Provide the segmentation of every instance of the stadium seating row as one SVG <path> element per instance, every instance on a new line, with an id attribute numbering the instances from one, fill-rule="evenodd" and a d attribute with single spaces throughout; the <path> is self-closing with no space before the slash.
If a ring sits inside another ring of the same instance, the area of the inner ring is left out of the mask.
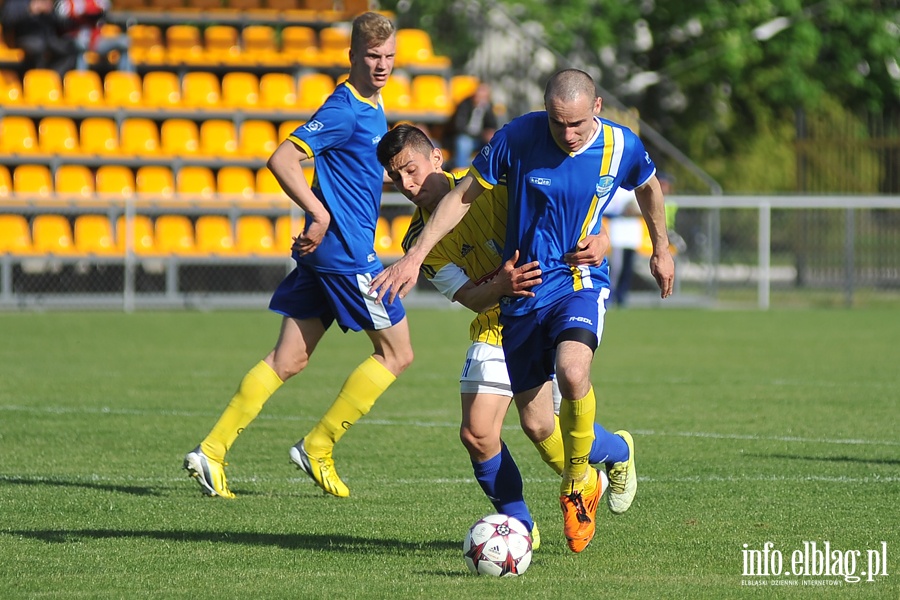
<path id="1" fill-rule="evenodd" d="M 294 237 L 303 229 L 303 220 L 284 215 L 273 220 L 266 216 L 244 215 L 234 221 L 222 215 L 203 215 L 193 221 L 185 215 L 167 214 L 153 219 L 146 215 L 137 215 L 133 220 L 132 246 L 136 254 L 143 256 L 161 256 L 174 254 L 181 256 L 213 255 L 232 256 L 288 256 Z M 30 224 L 24 216 L 17 214 L 0 214 L 0 254 L 6 253 L 18 256 L 50 255 L 59 256 L 87 255 L 104 256 L 123 256 L 127 246 L 127 223 L 123 215 L 113 220 L 102 214 L 83 214 L 71 219 L 59 214 L 43 214 L 35 216 Z M 396 256 L 402 254 L 400 243 L 408 228 L 410 217 L 404 214 L 389 222 L 383 217 L 379 218 L 376 231 L 376 251 L 382 256 Z"/>
<path id="2" fill-rule="evenodd" d="M 137 65 L 176 65 L 199 66 L 210 65 L 247 66 L 252 65 L 269 66 L 301 65 L 320 68 L 349 67 L 350 28 L 340 25 L 326 27 L 317 33 L 311 26 L 290 25 L 280 29 L 267 25 L 249 25 L 240 29 L 230 25 L 211 25 L 204 28 L 191 24 L 175 24 L 163 29 L 159 26 L 135 24 L 126 30 L 130 39 L 130 57 Z M 397 68 L 412 67 L 437 70 L 448 69 L 451 65 L 449 57 L 435 55 L 430 35 L 422 29 L 404 28 L 397 31 L 397 52 L 394 63 Z"/>
<path id="3" fill-rule="evenodd" d="M 37 128 L 30 117 L 9 116 L 0 119 L 0 154 L 53 156 L 148 157 L 168 156 L 185 158 L 202 157 L 213 159 L 246 158 L 263 159 L 268 158 L 280 142 L 296 129 L 303 121 L 285 121 L 277 128 L 272 122 L 264 120 L 246 120 L 238 127 L 230 120 L 212 119 L 197 123 L 191 120 L 179 118 L 166 119 L 160 125 L 148 118 L 128 118 L 123 120 L 120 130 L 114 119 L 99 117 L 86 118 L 78 127 L 73 119 L 66 117 L 46 117 L 40 120 Z"/>
<path id="4" fill-rule="evenodd" d="M 169 11 L 185 12 L 200 11 L 225 11 L 229 10 L 250 11 L 266 10 L 281 11 L 306 10 L 327 13 L 337 13 L 343 15 L 352 15 L 369 10 L 369 0 L 342 0 L 339 5 L 331 0 L 149 0 L 115 0 L 113 4 L 116 11 L 139 11 L 147 9 L 159 9 Z"/>
<path id="5" fill-rule="evenodd" d="M 94 170 L 82 165 L 62 165 L 57 169 L 54 176 L 46 165 L 25 164 L 15 167 L 11 174 L 7 167 L 0 165 L 0 201 L 6 199 L 6 205 L 12 201 L 11 193 L 26 201 L 56 197 L 69 201 L 106 201 L 134 196 L 165 200 L 232 200 L 247 201 L 250 206 L 255 199 L 270 201 L 276 199 L 289 206 L 289 200 L 267 167 L 256 170 L 240 166 L 226 166 L 214 173 L 212 169 L 200 166 L 183 166 L 175 175 L 170 167 L 158 165 L 141 166 L 135 170 L 119 165 L 103 165 Z M 312 167 L 304 167 L 307 181 L 311 182 L 313 174 Z"/>
<path id="6" fill-rule="evenodd" d="M 102 79 L 95 71 L 71 71 L 62 78 L 54 71 L 46 69 L 31 69 L 21 79 L 13 70 L 0 70 L 0 104 L 7 107 L 41 107 L 49 110 L 70 108 L 102 111 L 111 109 L 196 110 L 299 111 L 311 112 L 316 109 L 333 90 L 336 82 L 330 75 L 318 72 L 306 73 L 297 78 L 288 73 L 270 72 L 259 76 L 248 72 L 229 72 L 220 78 L 212 72 L 192 71 L 181 77 L 171 71 L 151 71 L 141 76 L 135 73 L 115 71 L 109 73 Z M 456 104 L 471 93 L 478 79 L 461 74 L 448 79 L 440 75 L 424 74 L 411 77 L 396 72 L 381 93 L 388 111 L 412 111 L 447 116 Z"/>

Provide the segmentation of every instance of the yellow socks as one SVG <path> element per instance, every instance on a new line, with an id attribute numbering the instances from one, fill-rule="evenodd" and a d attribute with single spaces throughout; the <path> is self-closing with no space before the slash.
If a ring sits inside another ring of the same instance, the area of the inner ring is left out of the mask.
<path id="1" fill-rule="evenodd" d="M 370 356 L 350 374 L 333 404 L 305 438 L 305 447 L 312 455 L 319 456 L 330 453 L 332 447 L 355 422 L 368 413 L 380 395 L 397 379 L 391 372 L 374 358 Z"/>
<path id="2" fill-rule="evenodd" d="M 201 450 L 209 458 L 223 463 L 226 453 L 238 436 L 258 414 L 269 397 L 284 383 L 267 363 L 261 361 L 245 375 L 233 397 L 218 421 L 201 445 Z"/>
<path id="3" fill-rule="evenodd" d="M 543 441 L 534 443 L 541 457 L 558 475 L 562 474 L 565 464 L 565 451 L 560 428 L 559 418 L 554 415 L 555 427 L 553 433 Z"/>
<path id="4" fill-rule="evenodd" d="M 563 493 L 568 493 L 571 489 L 573 481 L 576 489 L 581 488 L 586 481 L 585 476 L 589 467 L 589 456 L 594 439 L 594 423 L 596 411 L 596 402 L 592 386 L 587 395 L 583 398 L 576 400 L 562 399 L 559 418 L 563 443 L 567 460 L 561 488 Z"/>

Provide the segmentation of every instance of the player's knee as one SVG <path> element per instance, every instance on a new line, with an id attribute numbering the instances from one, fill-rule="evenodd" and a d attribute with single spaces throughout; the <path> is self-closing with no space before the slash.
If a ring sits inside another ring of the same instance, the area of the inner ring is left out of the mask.
<path id="1" fill-rule="evenodd" d="M 543 422 L 522 420 L 521 423 L 521 427 L 526 436 L 534 443 L 538 443 L 546 439 L 552 435 L 554 430 L 554 422 L 544 423 Z"/>
<path id="2" fill-rule="evenodd" d="M 392 352 L 384 356 L 384 363 L 386 368 L 397 377 L 410 366 L 414 359 L 414 355 L 411 345 L 406 348 Z"/>
<path id="3" fill-rule="evenodd" d="M 484 430 L 477 430 L 464 425 L 460 429 L 460 440 L 472 458 L 490 455 L 492 450 L 496 449 L 500 445 L 499 436 L 491 432 Z"/>
<path id="4" fill-rule="evenodd" d="M 273 352 L 269 357 L 267 361 L 281 380 L 284 381 L 298 374 L 305 369 L 309 361 L 309 357 L 307 353 L 287 355 Z"/>

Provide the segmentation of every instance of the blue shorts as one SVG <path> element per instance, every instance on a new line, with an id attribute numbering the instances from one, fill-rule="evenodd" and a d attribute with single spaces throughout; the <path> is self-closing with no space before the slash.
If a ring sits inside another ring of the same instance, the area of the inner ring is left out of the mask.
<path id="1" fill-rule="evenodd" d="M 400 322 L 405 316 L 405 311 L 399 299 L 392 303 L 375 303 L 375 295 L 369 295 L 369 284 L 377 273 L 341 274 L 320 272 L 298 262 L 297 267 L 281 282 L 270 300 L 269 309 L 284 316 L 299 319 L 319 318 L 326 329 L 336 320 L 342 331 L 379 330 L 388 328 Z"/>
<path id="2" fill-rule="evenodd" d="M 501 314 L 502 342 L 513 394 L 517 394 L 539 386 L 551 379 L 555 371 L 555 356 L 557 341 L 560 335 L 567 330 L 574 328 L 584 329 L 596 335 L 598 345 L 602 336 L 605 311 L 605 301 L 609 295 L 609 288 L 585 288 L 562 298 L 554 304 L 542 307 L 531 313 L 519 316 L 509 316 Z"/>

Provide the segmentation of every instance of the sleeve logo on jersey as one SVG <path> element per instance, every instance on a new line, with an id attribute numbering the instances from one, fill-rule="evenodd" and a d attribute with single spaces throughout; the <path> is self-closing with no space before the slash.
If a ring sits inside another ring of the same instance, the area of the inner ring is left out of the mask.
<path id="1" fill-rule="evenodd" d="M 376 145 L 381 141 L 382 137 L 381 135 L 377 135 L 379 136 L 375 136 L 372 140 L 372 144 L 375 145 Z"/>
<path id="2" fill-rule="evenodd" d="M 652 163 L 651 159 L 648 152 L 645 151 L 644 158 L 646 162 L 648 165 Z"/>
<path id="3" fill-rule="evenodd" d="M 480 152 L 483 157 L 488 158 L 491 152 L 491 147 L 489 143 L 482 148 Z"/>
<path id="4" fill-rule="evenodd" d="M 601 198 L 609 194 L 613 187 L 615 179 L 611 176 L 606 175 L 600 178 L 596 185 L 595 192 L 597 197 Z"/>
<path id="5" fill-rule="evenodd" d="M 317 120 L 311 120 L 304 125 L 303 128 L 310 132 L 321 131 L 324 127 L 323 123 Z"/>

